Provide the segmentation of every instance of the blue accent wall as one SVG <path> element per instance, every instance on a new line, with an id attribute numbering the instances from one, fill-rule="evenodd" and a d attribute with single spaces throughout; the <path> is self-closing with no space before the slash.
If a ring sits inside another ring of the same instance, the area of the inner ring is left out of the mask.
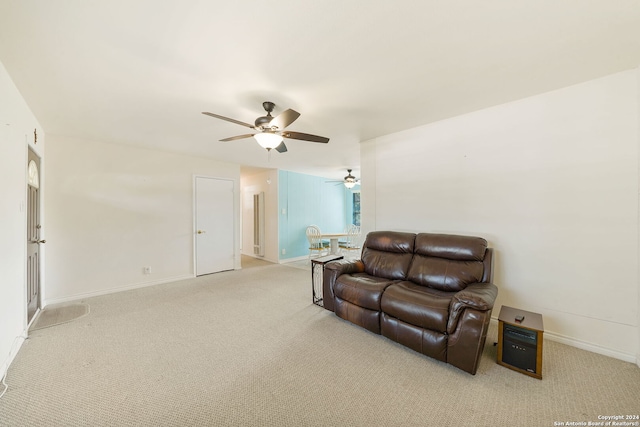
<path id="1" fill-rule="evenodd" d="M 300 257 L 308 255 L 308 244 L 305 232 L 308 225 L 315 224 L 324 232 L 342 232 L 348 224 L 352 223 L 352 199 L 351 192 L 338 182 L 325 182 L 330 179 L 321 177 L 279 170 L 278 186 L 279 206 L 278 212 L 279 218 L 279 256 L 281 260 Z M 287 254 L 282 255 L 283 248 Z"/>

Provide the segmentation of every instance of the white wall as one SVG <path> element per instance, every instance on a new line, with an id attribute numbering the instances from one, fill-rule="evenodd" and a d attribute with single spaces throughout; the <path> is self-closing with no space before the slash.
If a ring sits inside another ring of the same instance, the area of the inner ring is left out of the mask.
<path id="1" fill-rule="evenodd" d="M 235 181 L 237 212 L 240 212 L 239 165 L 219 162 L 213 160 L 158 151 L 49 135 L 48 170 L 48 187 L 45 199 L 47 228 L 46 232 L 47 248 L 45 299 L 47 303 L 69 300 L 190 277 L 194 276 L 193 176 L 197 175 L 231 179 Z M 236 220 L 236 268 L 240 268 L 240 222 Z M 143 275 L 143 266 L 151 266 L 151 275 Z"/>
<path id="2" fill-rule="evenodd" d="M 0 378 L 4 375 L 6 368 L 17 352 L 23 341 L 17 337 L 25 333 L 27 325 L 26 300 L 26 227 L 27 151 L 30 145 L 42 159 L 41 180 L 41 194 L 45 191 L 44 176 L 44 133 L 2 64 L 0 62 Z M 34 128 L 38 133 L 38 142 L 34 145 Z M 45 250 L 43 246 L 40 254 L 43 258 Z"/>
<path id="3" fill-rule="evenodd" d="M 278 244 L 278 173 L 277 169 L 271 169 L 264 172 L 247 176 L 243 176 L 241 181 L 242 193 L 242 253 L 246 255 L 253 256 L 275 263 L 279 263 Z M 263 191 L 265 195 L 265 240 L 266 244 L 264 257 L 259 257 L 253 254 L 253 233 L 254 229 L 253 220 L 253 196 Z"/>
<path id="4" fill-rule="evenodd" d="M 635 362 L 639 349 L 638 212 L 639 70 L 631 70 L 573 86 L 383 137 L 362 144 L 363 212 L 364 230 L 387 229 L 478 235 L 486 238 L 496 250 L 495 281 L 500 289 L 493 316 L 497 316 L 502 304 L 543 313 L 546 336 L 594 351 Z"/>

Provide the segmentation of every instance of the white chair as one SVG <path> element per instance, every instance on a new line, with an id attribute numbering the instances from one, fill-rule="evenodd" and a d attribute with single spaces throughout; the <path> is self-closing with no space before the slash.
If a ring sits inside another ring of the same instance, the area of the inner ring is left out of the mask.
<path id="1" fill-rule="evenodd" d="M 309 225 L 306 230 L 306 236 L 309 243 L 309 261 L 313 258 L 320 257 L 328 254 L 327 248 L 324 245 L 321 238 L 321 233 L 320 228 L 314 225 Z"/>
<path id="2" fill-rule="evenodd" d="M 326 249 L 330 248 L 330 241 L 326 239 L 321 239 L 322 244 Z M 314 224 L 313 224 L 309 226 L 317 229 L 320 234 L 322 234 L 320 227 Z"/>
<path id="3" fill-rule="evenodd" d="M 345 226 L 343 230 L 343 232 L 345 235 L 345 236 L 340 238 L 338 242 L 339 247 L 341 248 L 345 247 L 346 244 L 347 246 L 348 241 L 347 237 L 350 230 L 353 225 L 354 224 L 350 224 L 346 226 Z"/>
<path id="4" fill-rule="evenodd" d="M 362 248 L 359 242 L 361 234 L 360 227 L 352 224 L 348 227 L 346 241 L 345 243 L 340 245 L 341 246 L 341 250 L 345 259 L 352 259 L 357 258 L 360 254 Z"/>

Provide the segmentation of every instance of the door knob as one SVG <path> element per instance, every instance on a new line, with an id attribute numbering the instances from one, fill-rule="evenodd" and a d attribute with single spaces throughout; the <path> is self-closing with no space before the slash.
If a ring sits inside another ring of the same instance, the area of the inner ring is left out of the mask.
<path id="1" fill-rule="evenodd" d="M 203 234 L 207 232 L 204 230 L 197 230 L 197 234 Z"/>

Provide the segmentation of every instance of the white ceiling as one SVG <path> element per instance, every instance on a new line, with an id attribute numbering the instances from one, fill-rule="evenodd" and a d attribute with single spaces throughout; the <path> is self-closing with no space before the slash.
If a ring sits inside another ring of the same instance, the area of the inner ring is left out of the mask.
<path id="1" fill-rule="evenodd" d="M 368 139 L 640 66 L 640 3 L 636 0 L 528 0 L 397 0 L 393 1 L 357 0 L 243 0 L 227 1 L 203 0 L 0 0 L 0 59 L 47 133 L 196 154 L 256 167 L 277 168 L 341 179 L 351 167 L 359 177 L 359 142 Z M 287 129 L 330 137 L 329 145 L 288 140 L 289 153 L 269 155 L 251 139 L 222 143 L 218 139 L 251 132 L 247 128 L 202 115 L 203 110 L 251 123 L 264 112 L 260 103 L 267 100 L 277 103 L 275 114 L 292 107 L 302 116 Z"/>

